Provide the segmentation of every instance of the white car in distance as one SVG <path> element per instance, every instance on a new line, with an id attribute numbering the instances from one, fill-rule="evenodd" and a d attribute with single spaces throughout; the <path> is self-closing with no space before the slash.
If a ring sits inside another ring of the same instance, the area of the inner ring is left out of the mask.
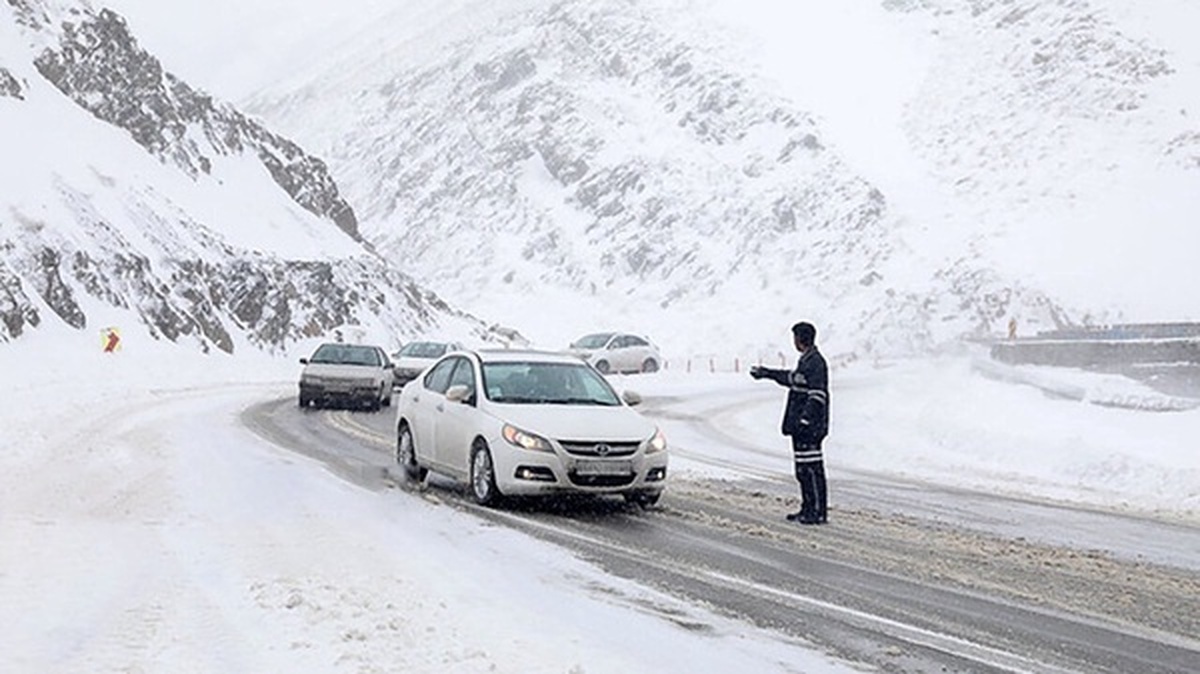
<path id="1" fill-rule="evenodd" d="M 439 358 L 451 351 L 463 349 L 463 345 L 457 342 L 433 341 L 414 341 L 405 345 L 396 352 L 392 354 L 394 379 L 396 385 L 401 386 L 419 375 Z"/>
<path id="2" fill-rule="evenodd" d="M 627 501 L 646 507 L 657 502 L 664 488 L 668 461 L 667 444 L 662 432 L 630 406 L 641 401 L 634 393 L 619 396 L 603 375 L 570 354 L 529 351 L 483 350 L 448 353 L 419 378 L 406 385 L 399 394 L 396 419 L 397 461 L 409 479 L 423 480 L 429 470 L 469 483 L 474 501 L 488 506 L 509 495 L 593 494 L 622 495 Z"/>
<path id="3" fill-rule="evenodd" d="M 326 343 L 319 346 L 310 358 L 301 358 L 300 362 L 304 367 L 300 375 L 298 403 L 300 408 L 306 408 L 311 405 L 324 406 L 334 404 L 364 405 L 373 411 L 391 404 L 393 384 L 392 366 L 384 350 L 377 346 L 336 343 Z"/>
<path id="4" fill-rule="evenodd" d="M 655 372 L 661 367 L 662 359 L 658 349 L 645 337 L 626 333 L 614 332 L 603 332 L 586 335 L 571 343 L 569 347 L 570 352 L 587 361 L 601 373 Z"/>

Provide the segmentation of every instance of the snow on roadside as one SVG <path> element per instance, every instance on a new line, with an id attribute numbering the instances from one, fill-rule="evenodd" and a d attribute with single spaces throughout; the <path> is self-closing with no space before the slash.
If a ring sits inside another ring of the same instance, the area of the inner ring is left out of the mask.
<path id="1" fill-rule="evenodd" d="M 832 480 L 856 470 L 953 486 L 1196 522 L 1200 521 L 1200 453 L 1195 451 L 1195 438 L 1200 437 L 1200 409 L 1149 411 L 1110 406 L 1113 400 L 1155 400 L 1162 397 L 1132 380 L 1062 368 L 1017 368 L 1005 379 L 997 379 L 995 370 L 970 355 L 928 359 L 835 367 L 831 375 L 831 433 L 825 444 L 827 468 Z M 789 475 L 788 445 L 778 430 L 785 392 L 771 383 L 754 382 L 745 374 L 691 375 L 668 371 L 652 376 L 622 377 L 617 384 L 647 396 L 684 397 L 726 392 L 725 398 L 716 397 L 712 407 L 756 395 L 760 403 L 745 402 L 709 419 L 723 433 L 778 454 L 778 461 L 764 459 L 761 467 Z M 707 449 L 721 458 L 725 448 Z M 1059 390 L 1074 392 L 1074 396 L 1054 395 Z M 711 470 L 675 461 L 704 472 Z"/>

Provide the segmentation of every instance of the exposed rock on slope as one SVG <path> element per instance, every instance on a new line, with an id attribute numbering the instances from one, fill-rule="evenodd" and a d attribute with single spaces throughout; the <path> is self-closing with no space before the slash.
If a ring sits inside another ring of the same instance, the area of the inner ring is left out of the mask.
<path id="1" fill-rule="evenodd" d="M 233 108 L 193 89 L 163 69 L 158 60 L 140 47 L 121 18 L 110 10 L 94 11 L 86 4 L 45 0 L 10 0 L 0 7 L 0 25 L 6 43 L 0 61 L 0 136 L 7 149 L 0 162 L 7 189 L 0 196 L 0 342 L 27 335 L 50 319 L 83 330 L 98 310 L 109 316 L 114 308 L 137 317 L 154 337 L 229 352 L 243 342 L 274 352 L 297 341 L 326 335 L 335 327 L 360 324 L 377 337 L 399 340 L 431 330 L 445 330 L 482 339 L 520 339 L 519 335 L 488 325 L 448 305 L 366 247 L 358 236 L 356 218 L 323 162 Z"/>

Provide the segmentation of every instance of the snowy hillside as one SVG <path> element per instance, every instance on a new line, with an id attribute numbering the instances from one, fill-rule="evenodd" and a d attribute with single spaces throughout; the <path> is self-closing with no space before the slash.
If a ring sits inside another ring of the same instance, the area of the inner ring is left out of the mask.
<path id="1" fill-rule="evenodd" d="M 716 342 L 746 343 L 801 314 L 816 319 L 844 349 L 906 350 L 965 333 L 993 333 L 1013 315 L 1026 333 L 1064 321 L 1195 319 L 1197 310 L 1182 291 L 1200 280 L 1188 254 L 1196 245 L 1196 109 L 1200 108 L 1200 56 L 1183 26 L 1196 25 L 1198 8 L 1185 0 L 1030 2 L 907 0 L 794 3 L 664 0 L 646 2 L 351 2 L 335 10 L 311 3 L 298 15 L 266 0 L 242 10 L 275 27 L 269 32 L 213 21 L 206 34 L 264 57 L 257 73 L 247 62 L 223 81 L 239 94 L 254 92 L 251 108 L 326 155 L 361 217 L 364 236 L 455 300 L 528 318 L 530 330 L 552 341 L 608 321 L 655 331 L 659 341 L 685 349 Z M 172 34 L 164 12 L 140 0 L 115 0 L 159 27 L 159 40 Z M 180 62 L 200 72 L 196 43 L 175 50 Z M 589 325 L 561 314 L 581 302 L 591 308 Z M 209 74 L 233 71 L 232 60 L 206 66 Z M 300 49 L 311 38 L 320 54 Z"/>
<path id="2" fill-rule="evenodd" d="M 1186 289 L 1200 283 L 1190 252 L 1200 245 L 1193 214 L 1200 208 L 1199 52 L 1188 28 L 1200 22 L 1200 6 L 1187 0 L 1027 2 L 944 0 L 852 0 L 781 5 L 767 0 L 681 0 L 576 2 L 448 0 L 285 2 L 110 0 L 170 65 L 246 106 L 328 161 L 342 195 L 358 217 L 357 229 L 381 254 L 458 306 L 515 325 L 550 346 L 597 327 L 622 327 L 647 332 L 671 352 L 745 351 L 773 343 L 796 317 L 813 319 L 832 350 L 846 354 L 919 350 L 967 334 L 998 334 L 1012 316 L 1024 335 L 1065 322 L 1196 320 L 1198 310 Z"/>
<path id="3" fill-rule="evenodd" d="M 359 238 L 357 219 L 323 162 L 257 122 L 171 75 L 139 44 L 120 15 L 83 4 L 14 0 L 0 9 L 0 175 L 0 341 L 14 340 L 60 320 L 92 341 L 95 331 L 114 324 L 205 350 L 232 351 L 242 343 L 276 352 L 300 340 L 322 336 L 338 325 L 360 324 L 377 339 L 396 339 L 438 327 L 483 337 L 487 326 L 449 306 L 372 252 Z"/>
<path id="4" fill-rule="evenodd" d="M 962 250 L 932 258 L 908 245 L 888 196 L 849 167 L 814 116 L 773 92 L 767 83 L 711 45 L 705 28 L 669 12 L 624 2 L 578 2 L 528 8 L 413 59 L 408 41 L 353 59 L 365 65 L 343 71 L 341 58 L 314 83 L 283 97 L 260 96 L 253 109 L 322 148 L 363 218 L 363 233 L 386 255 L 411 266 L 420 277 L 466 306 L 503 307 L 533 323 L 528 329 L 559 340 L 614 320 L 637 326 L 692 324 L 692 337 L 658 334 L 669 347 L 684 348 L 715 338 L 742 347 L 803 313 L 824 325 L 849 347 L 892 351 L 919 348 L 956 334 L 995 332 L 1014 304 L 1048 325 L 1065 313 L 1041 294 L 1000 276 Z M 580 300 L 595 308 L 594 325 L 571 325 L 561 317 Z"/>

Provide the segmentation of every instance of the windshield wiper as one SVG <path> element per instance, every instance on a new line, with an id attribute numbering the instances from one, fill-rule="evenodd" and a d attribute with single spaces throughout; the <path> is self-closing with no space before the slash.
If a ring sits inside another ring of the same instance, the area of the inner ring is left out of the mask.
<path id="1" fill-rule="evenodd" d="M 569 398 L 553 401 L 557 403 L 571 405 L 587 405 L 610 406 L 613 404 L 606 401 L 590 398 L 577 398 Z"/>
<path id="2" fill-rule="evenodd" d="M 519 404 L 544 404 L 552 401 L 543 398 L 512 396 L 506 396 L 500 398 L 494 399 L 494 402 L 500 403 Z"/>

